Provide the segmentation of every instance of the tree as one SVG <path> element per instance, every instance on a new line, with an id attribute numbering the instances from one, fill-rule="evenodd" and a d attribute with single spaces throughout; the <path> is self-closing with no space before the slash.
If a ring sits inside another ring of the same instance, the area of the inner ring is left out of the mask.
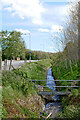
<path id="1" fill-rule="evenodd" d="M 79 4 L 78 6 L 78 60 L 79 60 L 79 63 L 80 63 L 80 0 L 78 4 Z M 80 65 L 80 64 L 79 64 Z"/>
<path id="2" fill-rule="evenodd" d="M 79 57 L 78 52 L 80 49 L 80 44 L 79 42 L 80 38 L 80 34 L 78 34 L 80 31 L 80 24 L 79 26 L 80 20 L 79 21 L 80 15 L 80 11 L 79 13 L 80 9 L 78 4 L 79 3 L 75 1 L 74 5 L 73 3 L 70 3 L 70 7 L 71 6 L 69 10 L 69 15 L 66 20 L 64 26 L 63 24 L 63 29 L 57 37 L 56 35 L 57 43 L 60 47 L 61 49 L 61 46 L 63 50 L 62 54 L 59 55 L 57 59 L 59 59 L 60 62 L 58 62 L 57 66 L 60 66 L 63 61 L 65 63 L 65 67 L 67 70 L 67 64 L 68 62 L 71 69 L 71 71 L 73 71 L 72 68 L 72 63 L 76 63 L 76 68 L 78 65 L 78 55 Z M 79 53 L 80 55 L 80 52 Z"/>
<path id="3" fill-rule="evenodd" d="M 7 58 L 5 59 L 10 59 L 10 66 L 11 68 L 12 59 L 16 59 L 14 58 L 19 57 L 21 56 L 25 58 L 25 46 L 24 41 L 22 41 L 21 33 L 19 32 L 14 31 L 10 32 L 8 32 L 7 30 L 5 31 L 0 32 L 0 37 L 2 52 L 2 58 L 4 56 Z"/>

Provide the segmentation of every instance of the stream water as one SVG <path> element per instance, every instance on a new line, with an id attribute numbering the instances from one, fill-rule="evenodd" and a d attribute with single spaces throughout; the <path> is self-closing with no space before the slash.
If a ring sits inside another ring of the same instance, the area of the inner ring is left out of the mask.
<path id="1" fill-rule="evenodd" d="M 60 99 L 57 95 L 53 95 L 55 96 L 52 96 L 53 101 L 51 104 L 51 102 L 47 104 L 46 104 L 45 108 L 45 112 L 49 114 L 50 113 L 52 113 L 51 117 L 54 118 L 59 112 L 60 114 L 61 108 L 61 102 L 59 101 Z M 47 86 L 51 89 L 52 89 L 53 92 L 57 91 L 56 90 L 56 86 L 55 88 L 56 85 L 54 79 L 54 77 L 52 75 L 52 70 L 51 69 L 53 68 L 49 68 L 47 75 Z M 49 81 L 52 80 L 54 81 Z M 53 86 L 54 86 L 54 87 L 53 88 Z"/>

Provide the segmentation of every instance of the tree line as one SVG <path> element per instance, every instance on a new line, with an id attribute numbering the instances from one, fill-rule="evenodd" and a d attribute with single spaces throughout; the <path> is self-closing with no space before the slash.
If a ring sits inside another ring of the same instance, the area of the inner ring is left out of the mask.
<path id="1" fill-rule="evenodd" d="M 40 51 L 33 51 L 28 49 L 27 50 L 25 46 L 25 42 L 24 42 L 22 37 L 22 33 L 16 31 L 12 31 L 8 32 L 7 30 L 5 31 L 1 31 L 0 34 L 0 38 L 2 53 L 2 58 L 3 62 L 5 59 L 10 60 L 15 60 L 18 56 L 20 59 L 21 60 L 29 60 L 30 56 L 30 52 L 31 54 L 31 59 L 34 60 L 47 59 L 52 58 L 50 57 L 54 54 L 52 53 Z"/>

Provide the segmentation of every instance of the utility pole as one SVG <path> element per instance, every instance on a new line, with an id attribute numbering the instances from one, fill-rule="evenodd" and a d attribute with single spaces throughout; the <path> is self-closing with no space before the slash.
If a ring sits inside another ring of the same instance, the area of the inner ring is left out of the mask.
<path id="1" fill-rule="evenodd" d="M 29 60 L 31 60 L 31 34 L 29 32 Z"/>

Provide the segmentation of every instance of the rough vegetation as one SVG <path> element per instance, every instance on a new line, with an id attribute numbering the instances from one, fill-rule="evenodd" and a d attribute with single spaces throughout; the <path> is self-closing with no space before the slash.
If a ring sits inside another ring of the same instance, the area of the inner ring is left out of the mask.
<path id="1" fill-rule="evenodd" d="M 58 53 L 60 54 L 56 54 L 56 55 L 53 61 L 54 61 L 53 69 L 52 69 L 54 77 L 55 75 L 56 77 L 54 78 L 61 80 L 73 80 L 72 85 L 73 86 L 80 86 L 80 82 L 74 82 L 74 80 L 79 80 L 80 76 L 80 70 L 79 63 L 73 62 L 73 60 L 70 67 L 69 60 L 67 62 L 65 66 L 65 62 L 64 58 L 62 62 L 60 58 L 62 55 L 62 53 Z M 61 113 L 60 113 L 58 117 L 60 118 L 64 118 L 71 119 L 69 118 L 74 119 L 79 119 L 80 117 L 80 103 L 79 105 L 80 97 L 80 89 L 78 88 L 71 88 L 73 89 L 69 88 L 57 88 L 58 91 L 71 91 L 71 92 L 66 100 L 65 96 L 62 100 L 62 105 L 63 109 Z M 71 86 L 71 82 L 64 81 L 66 82 L 61 81 L 60 82 L 56 82 L 56 85 L 65 86 Z"/>
<path id="2" fill-rule="evenodd" d="M 71 4 L 72 7 L 70 11 L 70 14 L 67 21 L 66 20 L 66 25 L 65 23 L 64 28 L 62 32 L 62 36 L 59 36 L 59 40 L 62 42 L 63 46 L 63 51 L 61 52 L 56 53 L 54 57 L 53 58 L 53 63 L 52 61 L 53 67 L 53 73 L 55 77 L 56 75 L 56 79 L 63 80 L 73 80 L 72 85 L 73 86 L 80 86 L 80 82 L 74 82 L 74 80 L 80 80 L 80 53 L 79 55 L 80 51 L 79 52 L 80 48 L 80 45 L 79 47 L 80 41 L 80 37 L 78 37 L 80 34 L 80 33 L 79 33 L 75 31 L 80 31 L 80 25 L 78 21 L 78 18 L 80 21 L 80 17 L 78 15 L 79 10 L 78 12 L 79 8 L 80 10 L 79 4 L 75 2 L 75 4 Z M 68 99 L 64 98 L 62 99 L 62 103 L 63 109 L 59 116 L 59 117 L 63 118 L 74 119 L 80 119 L 80 103 L 79 105 L 80 97 L 80 88 L 72 88 L 72 91 L 71 88 L 66 89 L 64 88 L 59 88 L 56 90 L 62 90 L 71 91 L 71 94 L 69 94 Z M 57 85 L 66 86 L 68 85 L 71 86 L 71 83 L 66 81 L 65 82 L 59 81 L 61 82 L 56 82 Z"/>
<path id="3" fill-rule="evenodd" d="M 46 77 L 47 67 L 51 66 L 50 61 L 51 60 L 43 60 L 33 63 L 28 63 L 21 67 L 12 71 L 4 71 L 2 72 L 3 76 L 2 79 L 3 89 L 2 93 L 3 97 L 2 114 L 2 118 L 39 118 L 40 114 L 40 112 L 44 107 L 44 103 L 41 97 L 38 96 L 38 91 L 35 87 L 35 83 L 26 80 L 31 79 L 46 79 Z M 74 80 L 79 80 L 80 78 L 80 33 L 77 32 L 80 31 L 80 26 L 79 22 L 80 18 L 79 19 L 78 13 L 80 10 L 78 9 L 78 5 L 77 3 L 73 5 L 72 6 L 70 12 L 69 18 L 68 19 L 63 27 L 64 28 L 60 33 L 59 38 L 57 38 L 59 42 L 58 42 L 61 48 L 61 45 L 63 49 L 62 52 L 58 52 L 54 54 L 50 54 L 43 52 L 45 53 L 35 51 L 31 53 L 32 59 L 42 59 L 51 58 L 52 60 L 52 67 L 53 75 L 54 75 L 56 79 L 63 80 L 73 80 L 72 86 L 73 85 L 74 86 L 75 85 L 80 86 L 80 82 L 74 82 Z M 0 36 L 2 40 L 2 48 L 3 54 L 2 52 L 3 61 L 6 57 L 6 59 L 16 59 L 14 58 L 19 57 L 22 59 L 27 58 L 25 59 L 29 59 L 29 50 L 25 50 L 24 42 L 19 42 L 23 44 L 19 44 L 19 49 L 16 43 L 17 43 L 22 40 L 21 35 L 21 33 L 13 31 L 14 32 L 10 32 L 10 34 L 8 37 L 7 31 L 2 31 Z M 62 105 L 63 109 L 61 113 L 59 114 L 58 118 L 79 119 L 80 117 L 80 88 L 73 88 L 72 91 L 69 87 L 68 89 L 63 88 L 59 88 L 56 90 L 66 91 L 71 91 L 67 99 L 65 98 L 62 99 Z M 69 82 L 63 82 L 59 81 L 61 82 L 56 82 L 56 85 L 65 85 L 63 86 L 69 85 L 70 87 L 71 83 Z M 19 50 L 21 46 L 22 46 L 21 53 L 19 56 Z M 14 46 L 14 49 L 16 44 L 17 48 L 17 49 L 14 50 L 12 46 Z M 15 34 L 19 35 L 17 39 L 15 35 Z M 41 82 L 36 82 L 40 84 L 44 84 Z M 6 45 L 6 41 L 7 43 L 8 47 Z M 14 39 L 15 36 L 16 42 Z M 12 36 L 11 38 L 9 37 Z"/>
<path id="4" fill-rule="evenodd" d="M 3 86 L 2 97 L 3 95 L 2 104 L 3 102 L 2 111 L 2 118 L 39 118 L 40 116 L 40 112 L 42 112 L 44 108 L 44 103 L 43 99 L 39 96 L 38 95 L 38 91 L 35 87 L 35 86 L 34 82 L 30 82 L 25 80 L 28 79 L 26 80 L 31 79 L 37 78 L 35 79 L 41 79 L 46 78 L 45 72 L 46 74 L 47 70 L 47 66 L 48 68 L 50 65 L 50 61 L 48 60 L 43 60 L 45 61 L 41 61 L 33 63 L 26 63 L 25 65 L 18 69 L 11 71 L 4 71 L 2 72 L 3 76 L 2 79 L 3 83 L 2 81 Z"/>

